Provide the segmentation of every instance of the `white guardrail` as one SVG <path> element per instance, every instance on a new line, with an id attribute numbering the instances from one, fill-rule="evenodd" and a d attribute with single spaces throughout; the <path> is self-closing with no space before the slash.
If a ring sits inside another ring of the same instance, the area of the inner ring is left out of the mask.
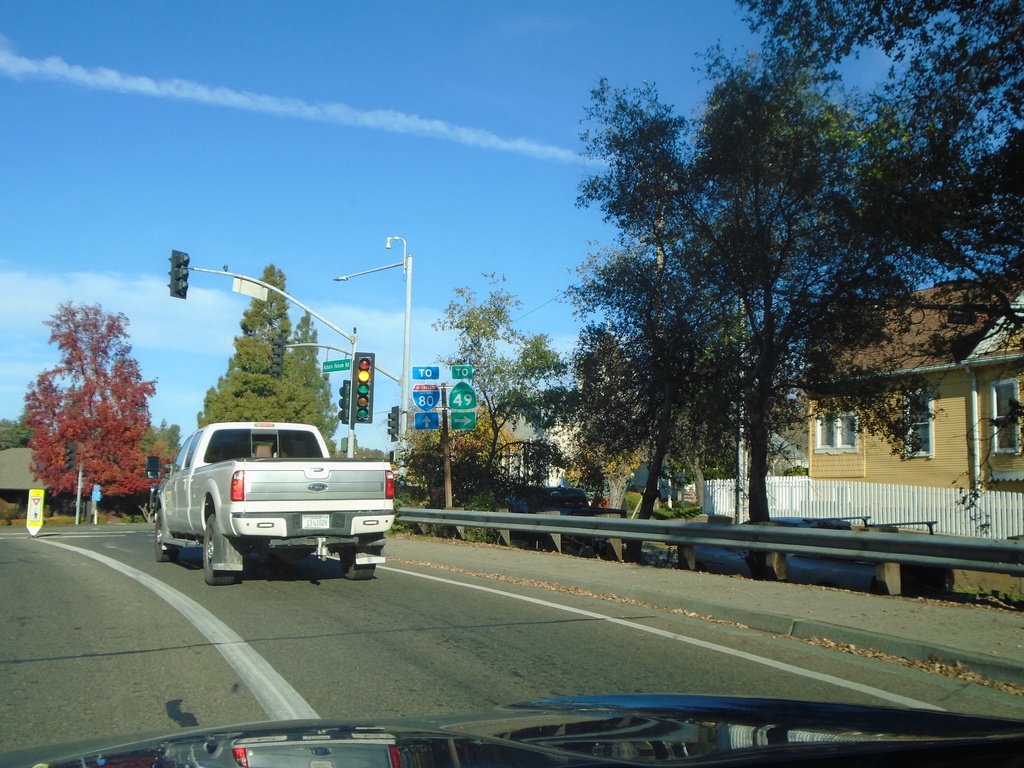
<path id="1" fill-rule="evenodd" d="M 769 553 L 776 577 L 785 580 L 785 555 L 796 555 L 875 563 L 880 588 L 892 595 L 900 592 L 900 565 L 987 572 L 1024 577 L 1024 542 L 992 540 L 950 535 L 930 535 L 916 531 L 890 532 L 870 528 L 847 530 L 836 530 L 765 525 L 737 525 L 707 522 L 624 519 L 618 514 L 600 517 L 402 508 L 397 517 L 403 523 L 498 529 L 507 544 L 510 531 L 549 535 L 607 539 L 613 542 L 624 540 L 656 542 L 679 547 L 679 567 L 694 567 L 693 546 L 705 546 Z M 614 550 L 621 556 L 621 545 Z"/>

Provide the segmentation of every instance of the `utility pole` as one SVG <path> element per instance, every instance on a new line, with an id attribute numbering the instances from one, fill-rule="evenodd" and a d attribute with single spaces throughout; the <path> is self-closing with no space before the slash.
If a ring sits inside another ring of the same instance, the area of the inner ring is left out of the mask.
<path id="1" fill-rule="evenodd" d="M 450 451 L 448 423 L 447 394 L 447 384 L 441 384 L 441 448 L 443 460 L 444 474 L 445 509 L 451 509 L 453 505 Z"/>

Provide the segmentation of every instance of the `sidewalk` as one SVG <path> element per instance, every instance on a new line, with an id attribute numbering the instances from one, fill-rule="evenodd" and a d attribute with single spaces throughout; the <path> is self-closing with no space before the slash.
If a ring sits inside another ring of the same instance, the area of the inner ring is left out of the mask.
<path id="1" fill-rule="evenodd" d="M 550 553 L 411 537 L 389 537 L 384 555 L 397 560 L 420 561 L 455 567 L 471 572 L 529 579 L 695 612 L 706 617 L 738 623 L 759 630 L 805 639 L 819 638 L 916 660 L 937 659 L 948 664 L 958 663 L 990 679 L 1024 685 L 1024 613 L 986 606 L 872 594 L 791 583 L 761 582 L 735 576 L 634 565 Z"/>

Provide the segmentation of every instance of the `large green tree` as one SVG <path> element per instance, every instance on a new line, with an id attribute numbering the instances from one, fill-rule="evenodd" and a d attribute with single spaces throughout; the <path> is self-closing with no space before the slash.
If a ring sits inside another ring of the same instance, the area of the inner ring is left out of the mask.
<path id="1" fill-rule="evenodd" d="M 268 420 L 316 424 L 328 440 L 337 427 L 337 417 L 333 411 L 328 381 L 316 367 L 316 347 L 300 346 L 285 352 L 282 377 L 271 375 L 271 358 L 273 339 L 283 336 L 287 343 L 316 343 L 316 333 L 307 315 L 300 321 L 294 337 L 286 298 L 271 290 L 266 299 L 254 298 L 243 314 L 240 324 L 241 334 L 234 339 L 235 352 L 228 362 L 228 370 L 206 394 L 202 411 L 198 416 L 199 426 L 216 422 Z M 286 283 L 285 274 L 271 263 L 263 272 L 261 280 L 284 292 Z"/>
<path id="2" fill-rule="evenodd" d="M 86 486 L 100 485 L 105 496 L 130 496 L 147 490 L 150 482 L 145 476 L 142 442 L 151 424 L 147 401 L 155 392 L 155 382 L 143 379 L 128 338 L 128 318 L 120 313 L 108 314 L 98 305 L 76 305 L 65 301 L 45 324 L 50 328 L 50 343 L 58 347 L 60 358 L 57 367 L 41 372 L 26 394 L 24 426 L 32 432 L 28 445 L 33 452 L 37 475 L 53 493 L 75 493 L 80 469 Z M 66 450 L 69 445 L 77 446 L 75 467 L 65 466 Z"/>
<path id="3" fill-rule="evenodd" d="M 472 385 L 478 397 L 478 408 L 484 412 L 484 418 L 479 419 L 478 428 L 485 433 L 486 452 L 482 458 L 484 486 L 479 489 L 479 495 L 485 496 L 496 490 L 500 477 L 497 461 L 500 454 L 511 446 L 512 434 L 517 425 L 545 426 L 551 415 L 546 409 L 545 390 L 563 375 L 566 367 L 545 334 L 525 334 L 515 326 L 514 312 L 522 303 L 503 287 L 504 279 L 490 274 L 491 292 L 481 301 L 470 288 L 455 288 L 456 299 L 450 302 L 442 318 L 435 323 L 435 329 L 457 332 L 457 352 L 443 362 L 449 365 L 461 364 L 474 366 Z"/>
<path id="4" fill-rule="evenodd" d="M 588 455 L 608 466 L 610 478 L 622 473 L 627 457 L 647 462 L 649 472 L 638 516 L 649 518 L 660 495 L 659 483 L 680 410 L 686 408 L 706 379 L 710 377 L 708 347 L 721 336 L 717 326 L 722 317 L 705 309 L 704 282 L 691 278 L 688 266 L 693 256 L 687 238 L 672 228 L 672 223 L 659 213 L 651 222 L 654 245 L 637 244 L 596 254 L 580 271 L 580 279 L 567 292 L 582 313 L 599 319 L 583 328 L 573 360 L 578 408 L 572 412 L 581 460 Z M 721 407 L 703 412 L 709 415 L 722 413 L 728 388 L 721 379 L 716 390 Z M 630 547 L 629 557 L 637 555 Z"/>
<path id="5" fill-rule="evenodd" d="M 771 435 L 802 417 L 791 393 L 807 386 L 812 372 L 824 380 L 834 378 L 840 360 L 826 352 L 880 342 L 888 327 L 875 316 L 878 298 L 906 294 L 902 265 L 890 258 L 873 258 L 854 224 L 859 214 L 859 162 L 864 149 L 864 125 L 855 109 L 795 59 L 780 55 L 769 59 L 752 57 L 736 63 L 717 55 L 708 61 L 712 87 L 699 117 L 690 125 L 660 101 L 653 85 L 634 90 L 613 90 L 604 82 L 596 91 L 587 118 L 598 127 L 586 135 L 588 155 L 606 161 L 604 168 L 584 184 L 581 202 L 599 205 L 626 236 L 647 246 L 647 268 L 610 270 L 597 281 L 623 314 L 636 313 L 632 323 L 661 344 L 642 349 L 652 377 L 664 381 L 662 421 L 673 413 L 671 388 L 690 394 L 690 404 L 707 408 L 714 388 L 727 390 L 737 409 L 750 452 L 749 507 L 751 520 L 768 521 L 766 482 Z M 691 337 L 683 344 L 677 337 L 688 329 Z"/>
<path id="6" fill-rule="evenodd" d="M 620 508 L 624 505 L 626 489 L 633 471 L 648 458 L 648 432 L 637 433 L 635 413 L 643 394 L 637 391 L 629 357 L 609 328 L 590 324 L 582 330 L 571 363 L 574 384 L 568 391 L 562 427 L 567 437 L 570 465 L 567 469 L 567 477 L 575 483 L 593 491 L 598 497 L 607 490 L 609 507 Z"/>
<path id="7" fill-rule="evenodd" d="M 919 260 L 923 286 L 953 277 L 970 280 L 971 292 L 945 298 L 974 306 L 970 309 L 1021 324 L 1024 316 L 1013 303 L 1024 282 L 1024 32 L 1024 12 L 1020 0 L 740 0 L 750 11 L 754 25 L 768 32 L 767 44 L 822 70 L 841 75 L 843 62 L 869 48 L 885 53 L 893 65 L 872 96 L 875 161 L 867 168 L 861 224 L 873 237 L 873 247 L 880 250 L 903 250 Z"/>

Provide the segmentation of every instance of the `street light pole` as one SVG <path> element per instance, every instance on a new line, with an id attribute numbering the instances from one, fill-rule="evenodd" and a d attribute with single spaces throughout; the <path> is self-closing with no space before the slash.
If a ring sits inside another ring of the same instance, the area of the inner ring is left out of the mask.
<path id="1" fill-rule="evenodd" d="M 354 277 L 398 267 L 403 267 L 406 288 L 404 330 L 403 357 L 402 374 L 397 378 L 378 365 L 377 369 L 399 382 L 401 391 L 400 422 L 400 431 L 403 435 L 408 427 L 408 415 L 411 403 L 411 374 L 410 353 L 411 331 L 412 275 L 412 254 L 407 253 L 407 244 L 404 238 L 397 236 L 389 236 L 386 240 L 385 248 L 390 249 L 392 241 L 400 240 L 403 244 L 403 261 L 396 263 L 382 266 L 347 275 L 334 278 L 335 282 L 344 282 Z"/>
<path id="2" fill-rule="evenodd" d="M 407 243 L 404 238 L 396 236 L 388 236 L 385 247 L 390 250 L 392 240 L 400 240 L 403 244 L 403 254 L 404 276 L 406 287 L 406 296 L 404 326 L 403 360 L 401 390 L 400 429 L 400 434 L 405 435 L 408 428 L 408 423 L 411 400 L 411 374 L 410 353 L 411 331 L 412 278 L 413 256 L 407 253 Z"/>

